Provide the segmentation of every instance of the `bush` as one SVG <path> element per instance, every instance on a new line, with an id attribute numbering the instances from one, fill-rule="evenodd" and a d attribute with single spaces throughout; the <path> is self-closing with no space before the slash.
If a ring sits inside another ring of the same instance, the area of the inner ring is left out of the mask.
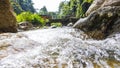
<path id="1" fill-rule="evenodd" d="M 62 23 L 58 22 L 54 23 L 51 23 L 51 26 L 60 27 L 62 27 Z"/>
<path id="2" fill-rule="evenodd" d="M 32 24 L 40 25 L 39 24 L 42 26 L 44 26 L 46 24 L 44 19 L 42 18 L 37 14 L 33 14 L 31 15 L 32 19 Z"/>
<path id="3" fill-rule="evenodd" d="M 20 22 L 27 21 L 33 24 L 34 25 L 39 25 L 44 26 L 45 24 L 45 20 L 38 15 L 39 14 L 34 14 L 30 12 L 22 12 L 21 14 L 17 15 L 17 18 L 16 16 L 18 24 Z"/>
<path id="4" fill-rule="evenodd" d="M 28 12 L 22 12 L 21 14 L 17 15 L 17 22 L 30 21 L 31 21 L 32 18 L 31 17 L 32 13 Z"/>

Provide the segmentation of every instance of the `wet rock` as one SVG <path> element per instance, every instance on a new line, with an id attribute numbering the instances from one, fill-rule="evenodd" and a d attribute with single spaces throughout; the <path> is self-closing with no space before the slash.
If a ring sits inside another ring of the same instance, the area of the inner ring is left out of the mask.
<path id="1" fill-rule="evenodd" d="M 105 0 L 103 4 L 102 3 L 101 7 L 110 6 L 120 6 L 120 0 Z"/>
<path id="2" fill-rule="evenodd" d="M 73 26 L 73 23 L 72 22 L 67 25 L 69 27 Z"/>
<path id="3" fill-rule="evenodd" d="M 13 12 L 11 8 L 9 0 L 0 0 L 0 32 L 17 32 L 16 23 L 16 19 L 14 15 L 13 16 Z"/>
<path id="4" fill-rule="evenodd" d="M 94 0 L 92 4 L 89 8 L 86 13 L 86 15 L 88 15 L 92 12 L 103 7 L 110 6 L 120 6 L 120 0 Z"/>
<path id="5" fill-rule="evenodd" d="M 23 30 L 29 30 L 33 28 L 33 26 L 30 22 L 24 21 L 26 22 L 20 22 L 18 25 L 18 29 Z"/>
<path id="6" fill-rule="evenodd" d="M 53 25 L 49 28 L 57 28 L 57 26 L 55 25 Z"/>
<path id="7" fill-rule="evenodd" d="M 104 2 L 106 0 L 94 0 L 90 7 L 89 8 L 86 13 L 86 15 L 88 15 L 95 10 L 101 7 L 101 6 Z"/>
<path id="8" fill-rule="evenodd" d="M 96 39 L 101 39 L 105 38 L 110 35 L 116 33 L 120 32 L 120 24 L 119 26 L 120 20 L 120 0 L 94 0 L 94 1 L 87 11 L 86 14 L 88 17 L 80 19 L 81 20 L 77 21 L 73 27 L 78 28 L 79 28 L 84 31 L 90 36 Z M 117 21 L 117 25 L 116 23 Z"/>
<path id="9" fill-rule="evenodd" d="M 114 7 L 109 6 L 108 7 L 104 7 L 92 12 L 88 17 L 81 19 L 75 24 L 74 25 L 73 27 L 78 28 L 82 30 L 90 36 L 96 39 L 103 39 L 112 34 L 114 34 L 120 32 L 120 6 L 112 6 Z"/>

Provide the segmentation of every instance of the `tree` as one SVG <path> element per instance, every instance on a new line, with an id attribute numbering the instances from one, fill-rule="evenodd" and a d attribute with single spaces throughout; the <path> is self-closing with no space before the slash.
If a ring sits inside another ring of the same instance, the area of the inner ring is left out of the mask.
<path id="1" fill-rule="evenodd" d="M 63 17 L 70 16 L 72 14 L 71 11 L 70 6 L 70 2 L 66 1 L 64 1 L 60 3 L 59 8 L 59 14 L 60 18 L 65 18 Z"/>
<path id="2" fill-rule="evenodd" d="M 48 12 L 48 15 L 52 17 L 52 19 L 57 19 L 58 18 L 57 15 L 58 17 L 57 13 L 58 12 Z"/>
<path id="3" fill-rule="evenodd" d="M 44 7 L 40 9 L 39 14 L 42 15 L 48 15 L 48 12 L 46 6 L 42 6 Z"/>
<path id="4" fill-rule="evenodd" d="M 66 17 L 70 17 L 68 16 L 73 17 L 75 17 L 80 18 L 78 17 L 83 17 L 85 13 L 89 7 L 93 0 L 72 0 L 68 1 L 64 1 L 60 3 L 59 8 L 59 16 L 61 16 L 61 18 L 64 17 L 62 18 Z"/>
<path id="5" fill-rule="evenodd" d="M 15 12 L 18 14 L 19 14 L 24 11 L 29 11 L 33 13 L 35 12 L 35 9 L 34 9 L 32 0 L 10 0 Z"/>
<path id="6" fill-rule="evenodd" d="M 19 0 L 11 0 L 11 3 L 13 8 L 16 13 L 16 14 L 20 14 L 23 10 L 20 5 L 18 1 Z"/>

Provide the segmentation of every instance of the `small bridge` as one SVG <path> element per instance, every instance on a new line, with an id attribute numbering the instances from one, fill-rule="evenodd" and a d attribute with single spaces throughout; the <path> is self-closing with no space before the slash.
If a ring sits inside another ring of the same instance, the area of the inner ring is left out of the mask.
<path id="1" fill-rule="evenodd" d="M 67 18 L 63 19 L 50 19 L 48 23 L 47 24 L 49 27 L 51 23 L 55 23 L 59 22 L 62 23 L 63 26 L 67 26 L 67 24 L 72 23 L 74 24 L 79 18 Z"/>

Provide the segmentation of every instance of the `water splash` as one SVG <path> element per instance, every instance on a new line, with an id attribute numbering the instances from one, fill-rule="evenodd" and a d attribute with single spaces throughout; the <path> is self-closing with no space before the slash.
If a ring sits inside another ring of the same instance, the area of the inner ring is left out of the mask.
<path id="1" fill-rule="evenodd" d="M 0 36 L 0 42 L 4 44 L 5 43 L 9 43 L 10 45 L 11 46 L 7 46 L 4 50 L 0 49 L 0 56 L 4 51 L 4 54 L 2 54 L 3 55 L 7 53 L 7 55 L 2 57 L 0 60 L 0 68 L 119 68 L 120 66 L 120 34 L 113 35 L 115 36 L 104 40 L 100 40 L 86 39 L 87 37 L 83 32 L 72 28 L 57 28 L 55 29 L 46 29 L 31 31 L 24 32 L 16 34 L 10 34 L 10 37 L 2 36 Z M 0 48 L 3 47 L 1 43 L 0 45 Z"/>

